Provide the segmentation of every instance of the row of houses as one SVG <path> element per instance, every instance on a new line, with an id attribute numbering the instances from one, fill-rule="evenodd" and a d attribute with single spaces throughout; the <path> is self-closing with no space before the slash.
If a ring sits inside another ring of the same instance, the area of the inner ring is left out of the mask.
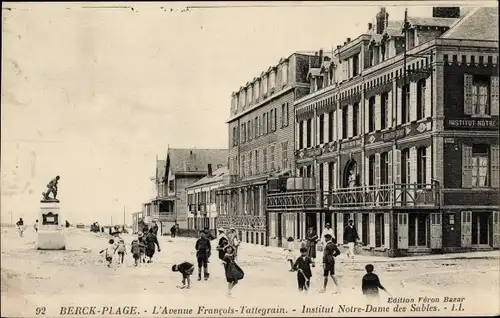
<path id="1" fill-rule="evenodd" d="M 229 120 L 229 144 L 227 150 L 189 150 L 171 149 L 155 180 L 158 190 L 158 197 L 148 203 L 151 213 L 161 221 L 175 219 L 186 228 L 234 226 L 244 243 L 280 246 L 290 237 L 297 241 L 305 238 L 307 229 L 311 227 L 320 232 L 326 223 L 331 223 L 337 237 L 341 238 L 348 219 L 354 220 L 363 245 L 362 252 L 374 255 L 400 256 L 410 254 L 499 248 L 500 244 L 498 117 L 499 113 L 498 64 L 498 9 L 486 7 L 469 9 L 453 8 L 433 8 L 433 16 L 428 18 L 406 16 L 400 20 L 390 20 L 384 7 L 375 17 L 376 24 L 368 23 L 366 31 L 353 39 L 348 38 L 332 52 L 296 52 L 282 59 L 232 94 Z M 171 160 L 181 157 L 176 152 L 213 152 L 214 158 L 195 161 L 196 171 L 187 171 Z"/>

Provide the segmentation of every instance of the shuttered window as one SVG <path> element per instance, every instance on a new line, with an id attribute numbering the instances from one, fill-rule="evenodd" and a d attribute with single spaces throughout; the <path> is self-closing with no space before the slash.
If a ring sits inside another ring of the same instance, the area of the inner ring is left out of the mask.
<path id="1" fill-rule="evenodd" d="M 472 187 L 488 187 L 489 185 L 489 157 L 489 145 L 474 145 L 472 148 L 472 156 L 471 160 L 472 170 L 471 177 L 472 175 Z"/>
<path id="2" fill-rule="evenodd" d="M 328 115 L 328 141 L 330 142 L 334 140 L 334 113 L 332 110 Z"/>
<path id="3" fill-rule="evenodd" d="M 426 178 L 427 168 L 426 169 L 427 161 L 426 154 L 427 148 L 425 147 L 421 147 L 417 149 L 417 185 L 418 183 L 420 188 L 422 186 L 421 185 L 426 183 L 427 177 Z"/>
<path id="4" fill-rule="evenodd" d="M 388 100 L 389 102 L 388 97 L 389 93 L 386 92 L 381 95 L 381 102 L 380 107 L 381 107 L 380 111 L 381 119 L 380 121 L 381 125 L 380 129 L 384 129 L 388 127 L 389 127 L 389 122 L 388 124 L 389 117 L 388 109 L 389 110 Z"/>
<path id="5" fill-rule="evenodd" d="M 288 168 L 288 141 L 283 141 L 281 145 L 282 149 L 282 167 L 281 167 L 283 170 Z"/>
<path id="6" fill-rule="evenodd" d="M 241 155 L 241 170 L 240 168 L 241 176 L 244 177 L 245 177 L 246 168 L 245 161 L 245 155 Z"/>
<path id="7" fill-rule="evenodd" d="M 321 114 L 319 117 L 319 144 L 323 144 L 324 142 L 324 116 L 325 118 L 324 114 Z"/>
<path id="8" fill-rule="evenodd" d="M 250 177 L 253 173 L 253 151 L 250 151 L 248 155 L 248 174 Z"/>
<path id="9" fill-rule="evenodd" d="M 368 185 L 374 185 L 375 183 L 375 168 L 376 170 L 375 161 L 375 155 L 371 155 L 368 159 Z"/>
<path id="10" fill-rule="evenodd" d="M 267 170 L 267 148 L 265 148 L 262 150 L 263 154 L 262 168 L 263 172 L 266 172 Z"/>
<path id="11" fill-rule="evenodd" d="M 498 76 L 494 76 L 490 77 L 482 75 L 478 75 L 464 74 L 464 115 L 476 115 L 480 116 L 489 115 L 498 115 Z"/>
<path id="12" fill-rule="evenodd" d="M 462 145 L 462 187 L 465 188 L 470 188 L 472 185 L 472 147 L 468 145 Z"/>
<path id="13" fill-rule="evenodd" d="M 418 81 L 417 86 L 417 120 L 422 119 L 426 117 L 426 101 L 427 97 L 426 88 L 426 79 L 422 79 Z"/>
<path id="14" fill-rule="evenodd" d="M 342 113 L 342 137 L 340 138 L 344 139 L 348 138 L 348 107 L 345 107 L 340 110 Z"/>
<path id="15" fill-rule="evenodd" d="M 270 171 L 274 171 L 275 167 L 275 146 L 273 145 L 271 146 L 270 147 L 270 151 L 269 155 L 270 157 L 269 164 L 270 168 L 269 169 Z"/>
<path id="16" fill-rule="evenodd" d="M 304 121 L 300 121 L 299 124 L 298 139 L 299 137 L 299 149 L 303 149 L 304 147 L 304 142 L 303 138 L 304 134 Z"/>
<path id="17" fill-rule="evenodd" d="M 247 129 L 248 141 L 251 141 L 253 137 L 252 134 L 252 124 L 250 120 L 247 123 Z"/>
<path id="18" fill-rule="evenodd" d="M 378 153 L 376 154 L 375 155 L 375 167 L 374 171 L 375 179 L 375 185 L 380 185 L 381 183 L 381 175 L 380 171 L 381 163 L 381 157 L 379 153 Z"/>
<path id="19" fill-rule="evenodd" d="M 410 97 L 411 99 L 410 92 L 410 85 L 406 84 L 408 85 L 403 86 L 402 90 L 401 103 L 401 109 L 402 123 L 406 123 L 410 121 Z"/>
<path id="20" fill-rule="evenodd" d="M 254 151 L 255 155 L 255 160 L 254 158 L 255 165 L 254 163 L 255 174 L 259 174 L 259 170 L 258 157 L 258 149 Z"/>
<path id="21" fill-rule="evenodd" d="M 352 107 L 352 115 L 353 117 L 352 122 L 352 126 L 353 136 L 357 136 L 359 133 L 359 127 L 358 129 L 359 121 L 359 103 L 354 103 Z"/>
<path id="22" fill-rule="evenodd" d="M 500 147 L 497 145 L 492 145 L 491 148 L 491 187 L 495 188 L 499 188 L 500 168 Z"/>
<path id="23" fill-rule="evenodd" d="M 383 185 L 390 183 L 389 182 L 388 176 L 389 170 L 393 168 L 389 166 L 389 163 L 388 152 L 383 152 L 385 153 L 380 154 L 380 184 Z"/>
<path id="24" fill-rule="evenodd" d="M 312 146 L 312 119 L 308 119 L 307 121 L 306 130 L 307 135 L 306 138 L 306 147 L 308 148 Z"/>
<path id="25" fill-rule="evenodd" d="M 490 80 L 491 84 L 490 90 L 491 114 L 491 115 L 496 116 L 500 115 L 499 114 L 499 77 L 497 76 L 492 76 Z"/>
<path id="26" fill-rule="evenodd" d="M 376 131 L 375 130 L 375 107 L 376 101 L 375 96 L 374 96 L 370 98 L 368 104 L 368 132 Z"/>

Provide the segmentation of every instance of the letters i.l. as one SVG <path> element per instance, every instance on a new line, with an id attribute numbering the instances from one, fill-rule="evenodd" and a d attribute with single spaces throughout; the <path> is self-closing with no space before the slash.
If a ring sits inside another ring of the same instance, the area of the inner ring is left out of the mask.
<path id="1" fill-rule="evenodd" d="M 454 304 L 452 304 L 451 312 L 452 311 L 464 311 L 464 309 L 462 307 L 462 303 L 460 303 L 456 305 Z"/>

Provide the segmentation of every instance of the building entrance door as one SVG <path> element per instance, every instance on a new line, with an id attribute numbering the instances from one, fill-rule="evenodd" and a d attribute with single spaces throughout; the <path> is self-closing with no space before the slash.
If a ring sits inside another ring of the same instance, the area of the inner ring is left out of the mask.
<path id="1" fill-rule="evenodd" d="M 427 240 L 428 236 L 427 225 L 428 215 L 419 213 L 409 213 L 408 231 L 409 233 L 408 241 L 410 247 L 427 247 Z"/>
<path id="2" fill-rule="evenodd" d="M 397 247 L 400 249 L 408 249 L 408 214 L 406 213 L 399 213 L 397 214 L 398 228 L 397 226 L 398 240 Z"/>
<path id="3" fill-rule="evenodd" d="M 481 246 L 489 246 L 489 235 L 490 231 L 489 220 L 489 214 L 491 213 L 485 212 L 472 212 L 472 245 Z"/>
<path id="4" fill-rule="evenodd" d="M 442 247 L 442 221 L 441 214 L 439 213 L 431 213 L 430 216 L 431 225 L 430 226 L 430 232 L 431 236 L 430 241 L 430 247 L 434 249 L 438 249 Z"/>

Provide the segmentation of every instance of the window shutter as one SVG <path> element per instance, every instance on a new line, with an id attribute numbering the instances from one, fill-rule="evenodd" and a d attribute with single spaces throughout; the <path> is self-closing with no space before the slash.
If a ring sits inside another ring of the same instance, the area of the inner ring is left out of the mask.
<path id="1" fill-rule="evenodd" d="M 384 245 L 387 250 L 390 246 L 390 239 L 391 235 L 390 230 L 390 213 L 384 213 Z"/>
<path id="2" fill-rule="evenodd" d="M 500 176 L 499 175 L 500 171 L 499 167 L 500 163 L 499 152 L 500 148 L 499 145 L 492 145 L 491 148 L 491 187 L 495 188 L 499 188 L 499 180 Z"/>
<path id="3" fill-rule="evenodd" d="M 470 74 L 464 74 L 464 114 L 467 115 L 473 115 L 472 94 L 473 76 Z"/>
<path id="4" fill-rule="evenodd" d="M 381 157 L 379 153 L 378 153 L 376 154 L 375 155 L 375 185 L 380 185 L 380 159 Z"/>
<path id="5" fill-rule="evenodd" d="M 387 95 L 388 95 L 387 106 L 387 114 L 386 119 L 387 125 L 386 123 L 386 128 L 388 128 L 392 127 L 393 119 L 393 113 L 392 109 L 393 105 L 393 91 L 389 91 Z"/>
<path id="6" fill-rule="evenodd" d="M 462 188 L 471 188 L 472 186 L 472 147 L 468 145 L 462 145 Z"/>
<path id="7" fill-rule="evenodd" d="M 366 99 L 364 101 L 364 133 L 367 134 L 365 133 L 369 132 L 369 101 L 370 100 Z"/>
<path id="8" fill-rule="evenodd" d="M 397 87 L 396 93 L 397 91 L 396 102 L 396 117 L 397 115 L 396 121 L 396 125 L 401 125 L 402 123 L 402 106 L 403 108 L 402 99 L 402 89 L 401 87 Z"/>
<path id="9" fill-rule="evenodd" d="M 430 146 L 429 145 L 426 149 L 426 165 L 425 169 L 426 173 L 426 178 L 425 182 L 428 184 L 431 184 L 432 182 L 432 160 L 433 156 L 432 151 L 432 147 Z"/>
<path id="10" fill-rule="evenodd" d="M 323 139 L 324 143 L 328 143 L 330 141 L 329 138 L 329 133 L 328 135 L 329 129 L 329 115 L 328 113 L 324 113 L 323 130 Z"/>
<path id="11" fill-rule="evenodd" d="M 491 104 L 491 115 L 496 116 L 500 115 L 499 114 L 499 77 L 497 76 L 491 76 L 490 98 Z"/>
<path id="12" fill-rule="evenodd" d="M 431 77 L 428 77 L 426 80 L 425 94 L 424 98 L 425 116 L 427 118 L 431 117 L 432 101 L 432 84 Z"/>
<path id="13" fill-rule="evenodd" d="M 324 163 L 323 164 L 323 190 L 324 192 L 328 192 L 330 189 L 329 170 L 329 164 L 330 163 L 326 162 Z"/>
<path id="14" fill-rule="evenodd" d="M 330 180 L 330 183 L 332 187 L 332 189 L 337 189 L 338 175 L 339 177 L 338 170 L 338 163 L 336 160 L 333 164 L 333 170 L 332 177 L 333 175 L 333 180 Z"/>
<path id="15" fill-rule="evenodd" d="M 393 154 L 392 150 L 388 152 L 388 172 L 387 170 L 388 176 L 388 184 L 392 184 L 393 182 L 393 168 L 392 164 L 393 160 Z"/>
<path id="16" fill-rule="evenodd" d="M 364 157 L 364 175 L 363 173 L 364 178 L 363 182 L 367 187 L 369 184 L 369 175 L 370 171 L 369 166 L 369 157 Z"/>
<path id="17" fill-rule="evenodd" d="M 347 133 L 348 136 L 346 137 L 352 137 L 353 135 L 353 106 L 351 105 L 349 105 L 343 109 L 347 111 L 348 122 Z"/>
<path id="18" fill-rule="evenodd" d="M 417 150 L 415 146 L 413 147 L 411 147 L 409 151 L 410 169 L 410 179 L 408 183 L 416 183 L 417 181 Z"/>
<path id="19" fill-rule="evenodd" d="M 333 126 L 333 140 L 336 141 L 338 140 L 337 133 L 338 135 L 338 131 L 337 114 L 338 110 L 335 110 L 333 113 L 333 118 L 332 122 Z"/>
<path id="20" fill-rule="evenodd" d="M 417 83 L 415 82 L 410 82 L 410 103 L 409 107 L 410 117 L 410 121 L 416 121 L 417 119 Z"/>
<path id="21" fill-rule="evenodd" d="M 343 119 L 342 121 L 343 116 L 342 115 L 343 111 L 346 111 L 346 109 L 345 107 L 343 108 L 338 109 L 337 119 L 338 121 L 338 127 L 337 131 L 339 139 L 340 140 L 345 137 L 343 135 L 342 137 L 343 125 Z"/>
<path id="22" fill-rule="evenodd" d="M 315 128 L 316 138 L 314 143 L 314 139 L 313 141 L 313 146 L 321 144 L 319 143 L 320 139 L 320 117 L 318 116 L 316 116 L 315 123 L 316 121 Z"/>
<path id="23" fill-rule="evenodd" d="M 375 107 L 374 111 L 375 123 L 375 130 L 381 130 L 381 95 L 376 95 L 375 100 Z"/>
<path id="24" fill-rule="evenodd" d="M 401 150 L 395 150 L 393 151 L 394 155 L 394 163 L 395 167 L 394 172 L 394 183 L 399 184 L 401 183 Z"/>

